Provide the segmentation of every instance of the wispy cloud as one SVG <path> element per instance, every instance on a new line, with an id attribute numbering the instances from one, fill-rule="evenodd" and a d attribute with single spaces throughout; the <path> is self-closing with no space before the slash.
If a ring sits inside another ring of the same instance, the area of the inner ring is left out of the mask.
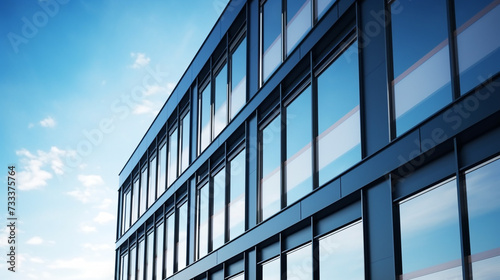
<path id="1" fill-rule="evenodd" d="M 78 175 L 78 179 L 84 186 L 89 187 L 100 185 L 102 185 L 104 182 L 101 176 L 99 175 Z"/>
<path id="2" fill-rule="evenodd" d="M 44 243 L 44 241 L 41 237 L 37 236 L 33 237 L 26 241 L 26 244 L 33 245 L 40 245 Z"/>
<path id="3" fill-rule="evenodd" d="M 99 212 L 97 216 L 93 219 L 96 223 L 103 224 L 109 223 L 110 222 L 114 220 L 115 220 L 115 216 L 107 212 Z"/>
<path id="4" fill-rule="evenodd" d="M 143 53 L 135 53 L 133 52 L 130 54 L 133 59 L 134 59 L 134 63 L 131 66 L 132 68 L 137 69 L 142 68 L 146 66 L 150 63 L 150 58 L 148 57 Z"/>
<path id="5" fill-rule="evenodd" d="M 144 114 L 148 114 L 157 115 L 158 111 L 154 103 L 148 100 L 143 100 L 140 104 L 136 105 L 134 109 L 133 110 L 133 114 L 140 115 Z"/>
<path id="6" fill-rule="evenodd" d="M 102 200 L 100 204 L 96 206 L 96 208 L 101 209 L 106 209 L 113 204 L 113 200 L 108 198 L 106 198 Z"/>
<path id="7" fill-rule="evenodd" d="M 86 243 L 82 245 L 83 248 L 88 249 L 92 251 L 100 251 L 109 250 L 113 250 L 113 246 L 107 243 L 100 244 L 96 244 Z"/>
<path id="8" fill-rule="evenodd" d="M 83 223 L 80 227 L 80 230 L 85 233 L 97 232 L 97 231 L 96 227 L 91 226 L 84 224 Z"/>
<path id="9" fill-rule="evenodd" d="M 47 127 L 52 128 L 56 126 L 56 122 L 53 118 L 49 116 L 49 117 L 46 118 L 40 121 L 40 125 L 43 127 Z"/>
<path id="10" fill-rule="evenodd" d="M 71 276 L 72 274 L 72 279 L 112 279 L 114 270 L 113 269 L 114 265 L 112 256 L 111 252 L 111 256 L 108 261 L 92 261 L 81 257 L 69 259 L 59 259 L 52 262 L 48 267 L 48 268 L 59 271 L 62 270 L 66 270 Z"/>
<path id="11" fill-rule="evenodd" d="M 87 203 L 98 197 L 102 197 L 103 193 L 103 188 L 96 188 L 104 184 L 104 181 L 100 175 L 78 175 L 77 178 L 82 184 L 83 186 L 76 187 L 74 190 L 67 192 L 67 194 L 82 202 L 83 203 Z"/>

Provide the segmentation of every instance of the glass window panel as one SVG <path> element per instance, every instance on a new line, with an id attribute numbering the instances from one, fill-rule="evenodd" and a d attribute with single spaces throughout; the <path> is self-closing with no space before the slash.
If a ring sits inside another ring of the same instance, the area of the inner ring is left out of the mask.
<path id="1" fill-rule="evenodd" d="M 462 279 L 460 235 L 459 226 L 457 192 L 456 181 L 452 180 L 438 187 L 422 193 L 403 202 L 399 205 L 400 213 L 401 247 L 403 279 Z"/>
<path id="2" fill-rule="evenodd" d="M 167 218 L 166 223 L 166 233 L 165 256 L 165 265 L 166 277 L 173 275 L 174 271 L 174 261 L 175 263 L 174 257 L 175 235 L 175 216 L 176 215 L 172 214 Z"/>
<path id="3" fill-rule="evenodd" d="M 243 150 L 234 158 L 230 161 L 230 187 L 229 191 L 230 199 L 228 207 L 229 223 L 229 238 L 230 240 L 242 234 L 245 230 L 245 183 L 246 179 L 245 172 L 246 167 L 245 154 L 245 150 Z"/>
<path id="4" fill-rule="evenodd" d="M 298 44 L 306 34 L 312 27 L 312 15 L 311 0 L 287 0 L 287 41 L 287 54 L 290 54 L 291 52 Z"/>
<path id="5" fill-rule="evenodd" d="M 225 202 L 225 182 L 226 178 L 225 173 L 225 168 L 222 168 L 213 178 L 213 207 L 212 211 L 213 215 L 211 219 L 212 225 L 212 250 L 216 249 L 223 245 L 225 241 Z"/>
<path id="6" fill-rule="evenodd" d="M 396 134 L 400 135 L 437 111 L 450 102 L 452 97 L 448 39 L 446 0 L 424 0 L 420 1 L 398 0 L 397 4 L 393 4 L 391 8 L 394 80 L 392 82 L 394 98 L 394 115 L 396 123 Z"/>
<path id="7" fill-rule="evenodd" d="M 336 2 L 336 0 L 316 0 L 317 2 L 317 12 L 318 18 L 321 18 L 324 14 L 332 5 L 332 4 Z"/>
<path id="8" fill-rule="evenodd" d="M 136 247 L 133 247 L 130 251 L 130 261 L 129 278 L 131 280 L 135 280 L 136 278 Z"/>
<path id="9" fill-rule="evenodd" d="M 123 228 L 123 233 L 124 233 L 129 229 L 130 225 L 130 205 L 131 203 L 130 190 L 126 192 L 124 198 L 124 204 L 123 213 L 122 218 L 123 216 L 123 220 L 122 224 L 124 225 Z"/>
<path id="10" fill-rule="evenodd" d="M 227 93 L 228 89 L 227 76 L 227 64 L 225 64 L 218 74 L 215 79 L 215 98 L 214 103 L 215 107 L 214 116 L 214 138 L 226 127 L 228 114 L 227 107 Z"/>
<path id="11" fill-rule="evenodd" d="M 281 279 L 280 276 L 280 259 L 279 257 L 263 264 L 262 267 L 262 280 L 277 280 Z"/>
<path id="12" fill-rule="evenodd" d="M 291 204 L 312 190 L 312 147 L 311 143 L 312 137 L 312 109 L 311 88 L 307 87 L 286 109 L 286 154 L 287 160 L 285 161 L 286 187 L 286 195 L 287 205 Z"/>
<path id="13" fill-rule="evenodd" d="M 153 279 L 153 272 L 154 244 L 154 231 L 152 231 L 148 234 L 147 239 L 147 251 L 146 253 L 147 255 L 145 267 L 146 274 L 145 279 Z"/>
<path id="14" fill-rule="evenodd" d="M 349 226 L 320 239 L 319 242 L 319 269 L 320 279 L 336 280 L 355 279 L 364 279 L 364 259 L 363 236 L 363 227 L 361 221 L 351 226 Z"/>
<path id="15" fill-rule="evenodd" d="M 179 226 L 178 224 L 179 231 L 178 235 L 177 258 L 177 271 L 181 270 L 186 267 L 187 263 L 187 238 L 188 216 L 188 205 L 186 201 L 178 210 L 179 220 Z"/>
<path id="16" fill-rule="evenodd" d="M 128 280 L 128 254 L 123 254 L 121 258 L 121 267 L 120 271 L 121 279 L 124 280 Z"/>
<path id="17" fill-rule="evenodd" d="M 139 241 L 137 249 L 138 250 L 137 261 L 137 279 L 139 280 L 143 280 L 144 278 L 144 254 L 144 239 L 143 239 Z"/>
<path id="18" fill-rule="evenodd" d="M 243 273 L 241 274 L 240 274 L 231 278 L 228 279 L 230 280 L 244 280 L 244 273 Z"/>
<path id="19" fill-rule="evenodd" d="M 204 256 L 208 253 L 208 232 L 209 210 L 209 202 L 208 204 L 209 196 L 209 189 L 208 184 L 206 184 L 198 190 L 198 258 L 202 258 Z"/>
<path id="20" fill-rule="evenodd" d="M 471 250 L 471 255 L 473 279 L 496 279 L 500 274 L 500 240 L 499 236 L 500 228 L 500 184 L 500 161 L 498 159 L 490 163 L 474 170 L 466 174 L 466 187 Z"/>
<path id="21" fill-rule="evenodd" d="M 157 161 L 156 157 L 151 160 L 150 165 L 149 172 L 150 170 L 149 179 L 149 191 L 148 204 L 148 208 L 155 202 L 156 180 L 157 175 L 156 173 Z"/>
<path id="22" fill-rule="evenodd" d="M 161 196 L 165 190 L 167 165 L 167 151 L 166 144 L 163 144 L 163 145 L 160 149 L 158 156 L 158 176 L 157 193 L 157 197 Z"/>
<path id="23" fill-rule="evenodd" d="M 162 223 L 156 227 L 156 244 L 155 257 L 156 279 L 163 279 L 163 259 L 164 247 L 163 249 L 164 241 L 164 223 Z"/>
<path id="24" fill-rule="evenodd" d="M 500 24 L 500 8 L 498 1 L 490 0 L 473 1 L 467 0 L 455 0 L 456 26 L 456 35 L 460 76 L 460 89 L 462 94 L 465 94 L 486 80 L 498 73 L 500 69 L 500 35 L 498 27 Z"/>
<path id="25" fill-rule="evenodd" d="M 281 169 L 280 167 L 281 161 L 280 157 L 281 153 L 281 119 L 278 115 L 274 120 L 263 129 L 262 134 L 262 173 L 260 197 L 261 205 L 260 213 L 262 221 L 276 213 L 281 209 L 281 205 L 280 201 L 281 197 L 281 178 Z"/>
<path id="26" fill-rule="evenodd" d="M 200 131 L 200 153 L 204 151 L 206 147 L 210 144 L 211 140 L 211 96 L 210 87 L 211 89 L 210 82 L 203 91 L 200 97 Z"/>
<path id="27" fill-rule="evenodd" d="M 138 217 L 138 213 L 139 195 L 139 180 L 136 180 L 133 184 L 132 194 L 131 201 L 131 212 L 132 210 L 131 217 L 131 225 L 135 223 Z"/>
<path id="28" fill-rule="evenodd" d="M 169 137 L 168 161 L 168 175 L 167 188 L 176 180 L 177 176 L 178 168 L 177 169 L 178 157 L 178 135 L 177 128 L 172 131 Z"/>
<path id="29" fill-rule="evenodd" d="M 232 55 L 231 74 L 231 80 L 232 78 L 231 87 L 231 104 L 230 108 L 231 116 L 232 120 L 236 115 L 246 103 L 246 65 L 247 53 L 246 38 L 244 38 Z"/>
<path id="30" fill-rule="evenodd" d="M 358 59 L 356 55 L 352 56 L 350 54 L 357 53 L 357 43 L 353 43 L 348 50 L 334 61 L 318 78 L 318 135 L 317 139 L 318 153 L 319 186 L 327 182 L 361 160 L 361 135 L 359 101 L 359 82 Z"/>
<path id="31" fill-rule="evenodd" d="M 147 177 L 148 171 L 147 167 L 143 169 L 141 175 L 141 182 L 140 189 L 141 187 L 140 201 L 139 210 L 140 208 L 139 214 L 139 218 L 145 212 L 147 203 L 147 195 L 148 183 L 148 179 Z"/>
<path id="32" fill-rule="evenodd" d="M 313 260 L 312 253 L 312 246 L 313 245 L 309 244 L 305 246 L 291 252 L 287 253 L 286 257 L 287 275 L 287 280 L 313 280 L 313 273 L 312 264 Z"/>
<path id="33" fill-rule="evenodd" d="M 189 159 L 190 155 L 190 151 L 189 147 L 190 143 L 189 138 L 190 140 L 190 114 L 189 112 L 182 118 L 181 123 L 181 132 L 182 134 L 180 138 L 182 142 L 181 143 L 181 150 L 180 163 L 181 173 L 185 171 L 189 165 L 190 164 Z"/>
<path id="34" fill-rule="evenodd" d="M 281 0 L 267 0 L 263 6 L 262 16 L 263 20 L 262 33 L 263 31 L 263 50 L 262 59 L 263 67 L 262 65 L 263 79 L 265 81 L 272 74 L 281 63 L 282 59 L 282 50 L 281 19 L 282 8 L 281 7 Z"/>

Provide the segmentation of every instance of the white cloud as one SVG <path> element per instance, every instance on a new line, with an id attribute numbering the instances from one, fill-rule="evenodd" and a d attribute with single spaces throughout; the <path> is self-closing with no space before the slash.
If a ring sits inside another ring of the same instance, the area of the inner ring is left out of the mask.
<path id="1" fill-rule="evenodd" d="M 96 227 L 91 226 L 83 224 L 80 226 L 80 230 L 85 233 L 89 233 L 98 231 L 97 230 Z"/>
<path id="2" fill-rule="evenodd" d="M 40 125 L 43 127 L 51 127 L 49 128 L 55 127 L 56 123 L 56 122 L 53 118 L 49 116 L 49 117 L 46 118 L 40 121 Z"/>
<path id="3" fill-rule="evenodd" d="M 133 111 L 133 114 L 139 115 L 144 114 L 148 114 L 157 115 L 158 111 L 154 103 L 148 100 L 143 100 L 141 104 L 136 105 Z"/>
<path id="4" fill-rule="evenodd" d="M 143 53 L 130 53 L 131 57 L 135 60 L 131 67 L 135 69 L 141 68 L 147 66 L 150 62 L 150 58 L 148 57 Z"/>
<path id="5" fill-rule="evenodd" d="M 109 222 L 114 220 L 115 218 L 115 216 L 107 212 L 99 212 L 97 216 L 93 219 L 94 221 L 100 224 L 105 224 Z"/>
<path id="6" fill-rule="evenodd" d="M 28 125 L 28 129 L 30 129 L 34 127 L 35 125 L 33 123 L 29 123 Z"/>
<path id="7" fill-rule="evenodd" d="M 113 200 L 108 198 L 106 198 L 102 200 L 101 204 L 100 204 L 95 208 L 102 209 L 106 209 L 113 204 Z"/>
<path id="8" fill-rule="evenodd" d="M 82 183 L 83 187 L 80 186 L 73 190 L 66 193 L 67 194 L 82 202 L 83 203 L 87 203 L 93 201 L 97 198 L 101 198 L 104 193 L 104 187 L 97 188 L 97 186 L 103 185 L 104 181 L 100 175 L 77 175 L 77 179 Z"/>
<path id="9" fill-rule="evenodd" d="M 101 244 L 96 244 L 86 243 L 82 245 L 84 247 L 82 248 L 88 249 L 92 251 L 98 251 L 113 250 L 113 246 L 109 244 L 105 243 Z"/>
<path id="10" fill-rule="evenodd" d="M 71 275 L 71 279 L 84 279 L 88 280 L 95 279 L 112 279 L 114 272 L 114 267 L 113 252 L 114 251 L 110 250 L 110 257 L 106 261 L 98 260 L 92 261 L 81 257 L 70 259 L 59 259 L 52 262 L 48 267 L 49 268 L 58 271 L 63 270 L 61 269 L 67 270 L 68 275 Z"/>
<path id="11" fill-rule="evenodd" d="M 29 259 L 31 262 L 36 263 L 44 263 L 44 260 L 41 259 L 36 257 L 33 257 Z"/>
<path id="12" fill-rule="evenodd" d="M 35 245 L 40 245 L 45 242 L 44 241 L 41 237 L 36 236 L 31 238 L 27 241 L 26 240 L 26 244 Z"/>
<path id="13" fill-rule="evenodd" d="M 100 185 L 102 185 L 104 182 L 101 176 L 99 175 L 78 175 L 78 180 L 86 187 L 90 187 Z"/>

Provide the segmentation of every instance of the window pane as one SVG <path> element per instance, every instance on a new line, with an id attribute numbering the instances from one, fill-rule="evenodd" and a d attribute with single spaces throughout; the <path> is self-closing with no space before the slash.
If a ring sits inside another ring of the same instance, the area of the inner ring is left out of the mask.
<path id="1" fill-rule="evenodd" d="M 364 260 L 363 237 L 363 231 L 362 222 L 357 223 L 340 230 L 320 239 L 319 244 L 319 261 L 320 279 L 336 280 L 357 279 L 364 279 Z"/>
<path id="2" fill-rule="evenodd" d="M 177 176 L 178 149 L 178 134 L 177 129 L 173 129 L 175 130 L 170 134 L 169 139 L 168 160 L 168 177 L 167 188 L 176 180 Z"/>
<path id="3" fill-rule="evenodd" d="M 313 280 L 312 265 L 312 245 L 310 244 L 305 246 L 286 254 L 287 279 L 294 280 Z"/>
<path id="4" fill-rule="evenodd" d="M 245 177 L 245 150 L 242 150 L 230 163 L 230 189 L 229 191 L 230 199 L 228 207 L 229 223 L 229 238 L 230 240 L 242 234 L 245 230 Z"/>
<path id="5" fill-rule="evenodd" d="M 453 180 L 431 190 L 422 193 L 401 203 L 399 207 L 400 211 L 401 247 L 403 279 L 462 279 L 461 268 L 461 253 L 456 182 Z"/>
<path id="6" fill-rule="evenodd" d="M 123 229 L 123 233 L 124 233 L 129 229 L 130 225 L 130 202 L 131 204 L 130 190 L 126 192 L 124 198 L 124 204 L 123 213 L 122 215 L 123 219 L 122 224 L 124 225 Z"/>
<path id="7" fill-rule="evenodd" d="M 158 176 L 157 193 L 157 197 L 161 196 L 165 190 L 166 177 L 167 161 L 167 151 L 166 144 L 163 144 L 163 145 L 160 149 L 158 156 L 159 157 L 158 162 Z"/>
<path id="8" fill-rule="evenodd" d="M 312 15 L 311 0 L 287 0 L 287 54 L 290 54 L 291 52 L 302 39 L 311 28 L 312 24 Z"/>
<path id="9" fill-rule="evenodd" d="M 336 0 L 317 0 L 317 12 L 318 18 L 321 18 L 328 9 L 329 8 L 333 5 L 332 4 L 336 2 Z"/>
<path id="10" fill-rule="evenodd" d="M 208 184 L 206 184 L 198 190 L 198 258 L 202 258 L 204 256 L 208 253 L 208 229 L 209 205 L 208 201 L 209 197 L 209 189 Z"/>
<path id="11" fill-rule="evenodd" d="M 446 0 L 425 0 L 419 1 L 399 0 L 391 6 L 392 25 L 394 78 L 392 82 L 394 97 L 394 109 L 396 124 L 396 134 L 400 135 L 437 111 L 450 102 L 452 97 L 448 39 Z"/>
<path id="12" fill-rule="evenodd" d="M 225 168 L 223 168 L 213 177 L 213 200 L 212 233 L 212 250 L 216 249 L 223 245 L 225 241 L 225 237 L 224 233 L 225 229 L 225 177 Z"/>
<path id="13" fill-rule="evenodd" d="M 164 250 L 163 246 L 164 242 L 164 223 L 163 223 L 159 225 L 158 224 L 156 231 L 156 244 L 155 259 L 156 275 L 156 279 L 163 279 L 163 256 Z"/>
<path id="14" fill-rule="evenodd" d="M 181 270 L 186 267 L 187 263 L 187 238 L 188 216 L 188 212 L 187 201 L 178 209 L 179 221 L 179 226 L 178 224 L 179 231 L 177 251 L 177 271 Z"/>
<path id="15" fill-rule="evenodd" d="M 228 89 L 227 76 L 227 65 L 225 65 L 218 74 L 215 79 L 215 98 L 214 103 L 215 107 L 214 116 L 214 138 L 224 129 L 227 124 L 227 115 L 228 117 L 227 108 L 227 93 Z"/>
<path id="16" fill-rule="evenodd" d="M 281 151 L 280 137 L 281 131 L 281 119 L 278 115 L 274 120 L 263 129 L 262 134 L 262 173 L 260 198 L 261 204 L 261 220 L 264 220 L 276 213 L 281 209 L 280 199 L 281 195 L 280 187 L 281 183 L 281 171 L 280 167 L 281 161 L 280 157 Z"/>
<path id="17" fill-rule="evenodd" d="M 137 261 L 137 279 L 139 280 L 143 280 L 144 278 L 144 269 L 143 271 L 144 263 L 144 239 L 143 239 L 139 241 L 137 249 L 138 250 Z"/>
<path id="18" fill-rule="evenodd" d="M 241 274 L 240 274 L 231 278 L 228 279 L 230 280 L 244 280 L 244 273 L 243 273 Z"/>
<path id="19" fill-rule="evenodd" d="M 498 26 L 500 26 L 500 8 L 498 1 L 488 0 L 477 1 L 463 0 L 455 0 L 456 18 L 456 25 L 457 29 L 455 34 L 457 39 L 458 59 L 460 75 L 460 85 L 461 93 L 465 94 L 490 77 L 498 73 L 500 69 L 500 35 L 498 31 Z"/>
<path id="20" fill-rule="evenodd" d="M 140 207 L 139 217 L 144 213 L 146 209 L 147 197 L 148 181 L 147 177 L 148 171 L 147 167 L 143 169 L 141 175 L 141 187 L 140 185 L 141 190 L 140 199 L 140 203 L 139 207 Z"/>
<path id="21" fill-rule="evenodd" d="M 471 249 L 471 255 L 473 279 L 496 279 L 500 274 L 500 238 L 498 238 L 500 230 L 500 188 L 499 184 L 500 180 L 500 159 L 474 170 L 466 174 L 466 187 Z"/>
<path id="22" fill-rule="evenodd" d="M 133 185 L 132 195 L 131 200 L 131 212 L 132 210 L 131 217 L 131 225 L 135 223 L 137 221 L 138 215 L 139 194 L 139 180 L 136 180 Z"/>
<path id="23" fill-rule="evenodd" d="M 156 157 L 151 160 L 150 165 L 149 172 L 150 170 L 149 179 L 149 190 L 148 205 L 148 209 L 155 201 L 156 179 L 156 170 L 157 164 Z"/>
<path id="24" fill-rule="evenodd" d="M 277 280 L 281 279 L 280 276 L 280 259 L 279 257 L 262 265 L 262 280 Z"/>
<path id="25" fill-rule="evenodd" d="M 189 165 L 190 163 L 189 161 L 190 151 L 189 147 L 190 141 L 189 142 L 190 137 L 190 113 L 188 112 L 181 121 L 181 134 L 182 132 L 181 141 L 181 154 L 180 159 L 181 173 L 185 171 Z"/>
<path id="26" fill-rule="evenodd" d="M 311 146 L 312 134 L 312 109 L 311 88 L 307 87 L 286 109 L 286 153 L 287 160 L 285 161 L 286 185 L 286 193 L 287 205 L 291 204 L 305 195 L 312 190 L 312 150 Z"/>
<path id="27" fill-rule="evenodd" d="M 200 153 L 204 151 L 206 147 L 210 144 L 211 140 L 211 100 L 210 95 L 211 97 L 210 88 L 210 82 L 203 91 L 200 97 L 200 131 Z"/>
<path id="28" fill-rule="evenodd" d="M 246 103 L 246 61 L 247 55 L 246 38 L 242 40 L 242 41 L 234 52 L 232 56 L 232 60 L 231 69 L 232 70 L 231 77 L 232 81 L 231 83 L 232 87 L 231 92 L 231 119 L 235 117 L 236 115 Z"/>
<path id="29" fill-rule="evenodd" d="M 167 218 L 166 228 L 167 227 L 166 231 L 166 235 L 165 258 L 165 263 L 166 277 L 168 277 L 172 275 L 174 271 L 174 257 L 175 235 L 175 216 L 176 215 L 172 214 Z"/>
<path id="30" fill-rule="evenodd" d="M 351 53 L 357 53 L 357 43 L 355 43 L 318 77 L 318 136 L 317 140 L 318 148 L 319 185 L 322 185 L 356 163 L 361 160 L 361 138 L 359 100 L 359 81 L 358 60 L 356 55 L 352 56 Z"/>
<path id="31" fill-rule="evenodd" d="M 147 250 L 146 269 L 146 274 L 145 279 L 153 279 L 153 270 L 154 246 L 154 231 L 152 231 L 148 234 L 147 239 Z"/>
<path id="32" fill-rule="evenodd" d="M 135 280 L 136 278 L 136 247 L 133 247 L 130 251 L 130 261 L 129 278 L 131 280 Z"/>
<path id="33" fill-rule="evenodd" d="M 262 14 L 263 20 L 262 32 L 263 30 L 263 50 L 262 59 L 263 67 L 262 65 L 263 79 L 265 81 L 272 74 L 281 63 L 282 59 L 281 14 L 282 9 L 281 6 L 281 0 L 269 0 L 264 3 Z"/>
<path id="34" fill-rule="evenodd" d="M 128 254 L 123 254 L 121 258 L 121 267 L 120 271 L 121 279 L 124 280 L 128 280 Z"/>

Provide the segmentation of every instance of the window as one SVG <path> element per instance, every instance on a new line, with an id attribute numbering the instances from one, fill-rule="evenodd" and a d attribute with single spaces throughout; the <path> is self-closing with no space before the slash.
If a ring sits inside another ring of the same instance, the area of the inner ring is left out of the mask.
<path id="1" fill-rule="evenodd" d="M 451 90 L 450 57 L 448 39 L 446 0 L 425 0 L 421 1 L 399 0 L 391 8 L 393 64 L 393 79 L 392 83 L 393 99 L 393 116 L 395 121 L 396 135 L 400 135 L 405 132 L 443 107 L 450 102 L 452 97 Z"/>
<path id="2" fill-rule="evenodd" d="M 197 238 L 198 240 L 198 259 L 204 257 L 208 252 L 208 237 L 209 229 L 208 225 L 209 219 L 209 184 L 205 183 L 202 187 L 198 189 L 197 202 L 198 200 L 198 220 L 197 224 L 198 234 Z"/>
<path id="3" fill-rule="evenodd" d="M 222 168 L 218 173 L 213 176 L 213 180 L 212 207 L 211 227 L 212 231 L 212 250 L 216 249 L 223 245 L 225 241 L 225 183 L 226 179 L 225 168 Z"/>
<path id="4" fill-rule="evenodd" d="M 134 245 L 130 251 L 130 261 L 129 278 L 131 280 L 135 280 L 136 278 L 136 248 Z"/>
<path id="5" fill-rule="evenodd" d="M 456 180 L 451 180 L 436 187 L 430 189 L 401 202 L 399 206 L 401 245 L 402 269 L 402 279 L 414 279 L 425 276 L 425 279 L 462 279 L 460 236 Z"/>
<path id="6" fill-rule="evenodd" d="M 287 25 L 286 23 L 287 38 L 286 42 L 287 54 L 288 56 L 297 45 L 311 28 L 312 26 L 312 13 L 311 0 L 287 0 L 286 4 L 287 16 Z"/>
<path id="7" fill-rule="evenodd" d="M 264 220 L 276 213 L 281 209 L 281 205 L 280 201 L 281 197 L 281 145 L 281 118 L 279 115 L 262 130 L 261 137 L 262 146 L 261 153 L 261 175 L 262 173 L 260 188 L 260 221 Z"/>
<path id="8" fill-rule="evenodd" d="M 227 109 L 228 84 L 227 75 L 227 66 L 225 63 L 217 75 L 215 79 L 214 112 L 214 131 L 213 135 L 215 139 L 226 126 L 227 124 L 227 118 L 228 114 Z"/>
<path id="9" fill-rule="evenodd" d="M 482 82 L 497 74 L 500 69 L 498 61 L 500 61 L 500 38 L 496 27 L 500 25 L 500 9 L 498 1 L 489 0 L 482 1 L 455 0 L 456 29 L 455 34 L 457 42 L 458 58 L 458 64 L 460 75 L 460 90 L 463 95 L 477 86 Z"/>
<path id="10" fill-rule="evenodd" d="M 329 8 L 330 7 L 337 1 L 335 0 L 316 0 L 317 2 L 316 7 L 317 9 L 316 14 L 318 18 L 321 18 Z"/>
<path id="11" fill-rule="evenodd" d="M 189 165 L 190 163 L 190 115 L 189 111 L 188 111 L 181 120 L 180 126 L 182 127 L 180 129 L 181 133 L 180 140 L 181 142 L 180 147 L 181 145 L 180 153 L 181 151 L 180 160 L 180 171 L 181 173 L 185 171 Z"/>
<path id="12" fill-rule="evenodd" d="M 130 225 L 130 202 L 131 204 L 130 190 L 127 190 L 125 194 L 123 199 L 124 203 L 122 216 L 123 218 L 122 225 L 123 225 L 122 229 L 122 233 L 124 233 L 129 229 Z"/>
<path id="13" fill-rule="evenodd" d="M 312 134 L 312 103 L 311 88 L 308 87 L 286 107 L 286 160 L 284 165 L 286 177 L 286 200 L 288 206 L 312 190 Z"/>
<path id="14" fill-rule="evenodd" d="M 153 279 L 153 271 L 154 245 L 154 232 L 152 229 L 151 231 L 147 236 L 147 243 L 146 241 L 147 249 L 146 253 L 147 255 L 145 269 L 146 274 L 145 279 Z"/>
<path id="15" fill-rule="evenodd" d="M 280 258 L 278 257 L 263 264 L 262 265 L 262 280 L 277 280 L 281 279 L 280 276 Z"/>
<path id="16" fill-rule="evenodd" d="M 121 280 L 128 280 L 128 255 L 126 252 L 121 258 L 121 266 L 120 270 Z"/>
<path id="17" fill-rule="evenodd" d="M 319 239 L 319 271 L 320 279 L 338 280 L 349 279 L 364 279 L 364 260 L 363 237 L 363 227 L 362 222 L 357 222 L 354 224 L 346 227 Z"/>
<path id="18" fill-rule="evenodd" d="M 229 193 L 230 200 L 228 204 L 229 233 L 229 239 L 231 240 L 243 233 L 245 230 L 245 217 L 246 213 L 245 200 L 245 184 L 246 180 L 245 171 L 246 167 L 245 150 L 244 150 L 231 160 L 229 166 L 230 166 Z"/>
<path id="19" fill-rule="evenodd" d="M 139 211 L 139 217 L 146 211 L 147 199 L 148 183 L 147 173 L 148 174 L 147 164 L 142 171 L 141 176 L 141 183 L 140 187 L 141 189 Z"/>
<path id="20" fill-rule="evenodd" d="M 286 279 L 301 280 L 313 280 L 312 255 L 312 246 L 313 245 L 309 244 L 302 247 L 287 253 L 286 256 L 286 265 L 287 269 L 286 273 L 287 277 Z"/>
<path id="21" fill-rule="evenodd" d="M 155 201 L 156 182 L 157 176 L 156 172 L 157 164 L 157 160 L 155 156 L 150 162 L 150 166 L 149 171 L 150 171 L 149 178 L 149 190 L 148 205 L 148 209 Z"/>
<path id="22" fill-rule="evenodd" d="M 179 271 L 186 267 L 187 263 L 187 237 L 188 231 L 187 233 L 188 221 L 188 205 L 185 201 L 178 209 L 178 231 L 177 254 L 177 271 Z"/>
<path id="23" fill-rule="evenodd" d="M 200 102 L 199 100 L 200 108 L 200 142 L 199 153 L 201 154 L 211 142 L 211 93 L 210 89 L 211 87 L 209 82 L 208 84 L 204 89 L 200 95 Z"/>
<path id="24" fill-rule="evenodd" d="M 244 277 L 244 273 L 242 273 L 238 275 L 230 278 L 227 280 L 242 280 L 246 279 Z"/>
<path id="25" fill-rule="evenodd" d="M 167 165 L 167 146 L 165 142 L 161 147 L 158 156 L 158 173 L 157 194 L 157 198 L 161 196 L 165 190 Z"/>
<path id="26" fill-rule="evenodd" d="M 143 239 L 139 241 L 137 249 L 138 250 L 137 261 L 137 279 L 140 280 L 144 280 L 144 256 L 144 239 Z"/>
<path id="27" fill-rule="evenodd" d="M 139 182 L 139 178 L 136 178 L 133 184 L 133 188 L 132 203 L 132 212 L 131 217 L 132 219 L 131 224 L 134 224 L 137 220 L 138 216 L 139 194 L 140 189 Z"/>
<path id="28" fill-rule="evenodd" d="M 175 235 L 175 217 L 174 212 L 167 217 L 166 224 L 166 235 L 165 258 L 165 263 L 166 277 L 173 275 L 174 271 L 174 264 L 175 262 L 174 257 Z"/>
<path id="29" fill-rule="evenodd" d="M 361 135 L 359 101 L 359 81 L 358 60 L 356 55 L 351 57 L 346 54 L 357 52 L 357 44 L 355 41 L 345 53 L 341 55 L 317 78 L 318 98 L 318 138 L 317 136 L 319 183 L 320 186 L 327 182 L 357 162 L 361 160 Z"/>
<path id="30" fill-rule="evenodd" d="M 170 187 L 172 183 L 176 180 L 178 172 L 177 168 L 178 158 L 178 137 L 177 128 L 175 128 L 171 133 L 169 137 L 168 161 L 168 178 L 167 187 Z"/>
<path id="31" fill-rule="evenodd" d="M 163 259 L 164 247 L 163 249 L 164 241 L 164 223 L 162 222 L 161 224 L 157 225 L 156 230 L 156 244 L 155 257 L 156 279 L 163 279 Z"/>
<path id="32" fill-rule="evenodd" d="M 231 94 L 230 119 L 233 119 L 240 110 L 245 105 L 247 96 L 246 87 L 246 65 L 247 53 L 246 38 L 244 38 L 233 53 L 231 57 Z"/>
<path id="33" fill-rule="evenodd" d="M 500 181 L 500 159 L 496 160 L 481 166 L 466 173 L 465 178 L 466 184 L 467 202 L 471 256 L 469 258 L 472 263 L 472 275 L 473 279 L 496 279 L 500 273 L 500 241 L 498 234 L 500 227 L 500 188 L 497 186 Z"/>
<path id="34" fill-rule="evenodd" d="M 263 81 L 266 81 L 282 62 L 282 44 L 281 27 L 282 29 L 281 20 L 281 0 L 267 0 L 262 7 L 262 49 L 262 71 Z"/>

